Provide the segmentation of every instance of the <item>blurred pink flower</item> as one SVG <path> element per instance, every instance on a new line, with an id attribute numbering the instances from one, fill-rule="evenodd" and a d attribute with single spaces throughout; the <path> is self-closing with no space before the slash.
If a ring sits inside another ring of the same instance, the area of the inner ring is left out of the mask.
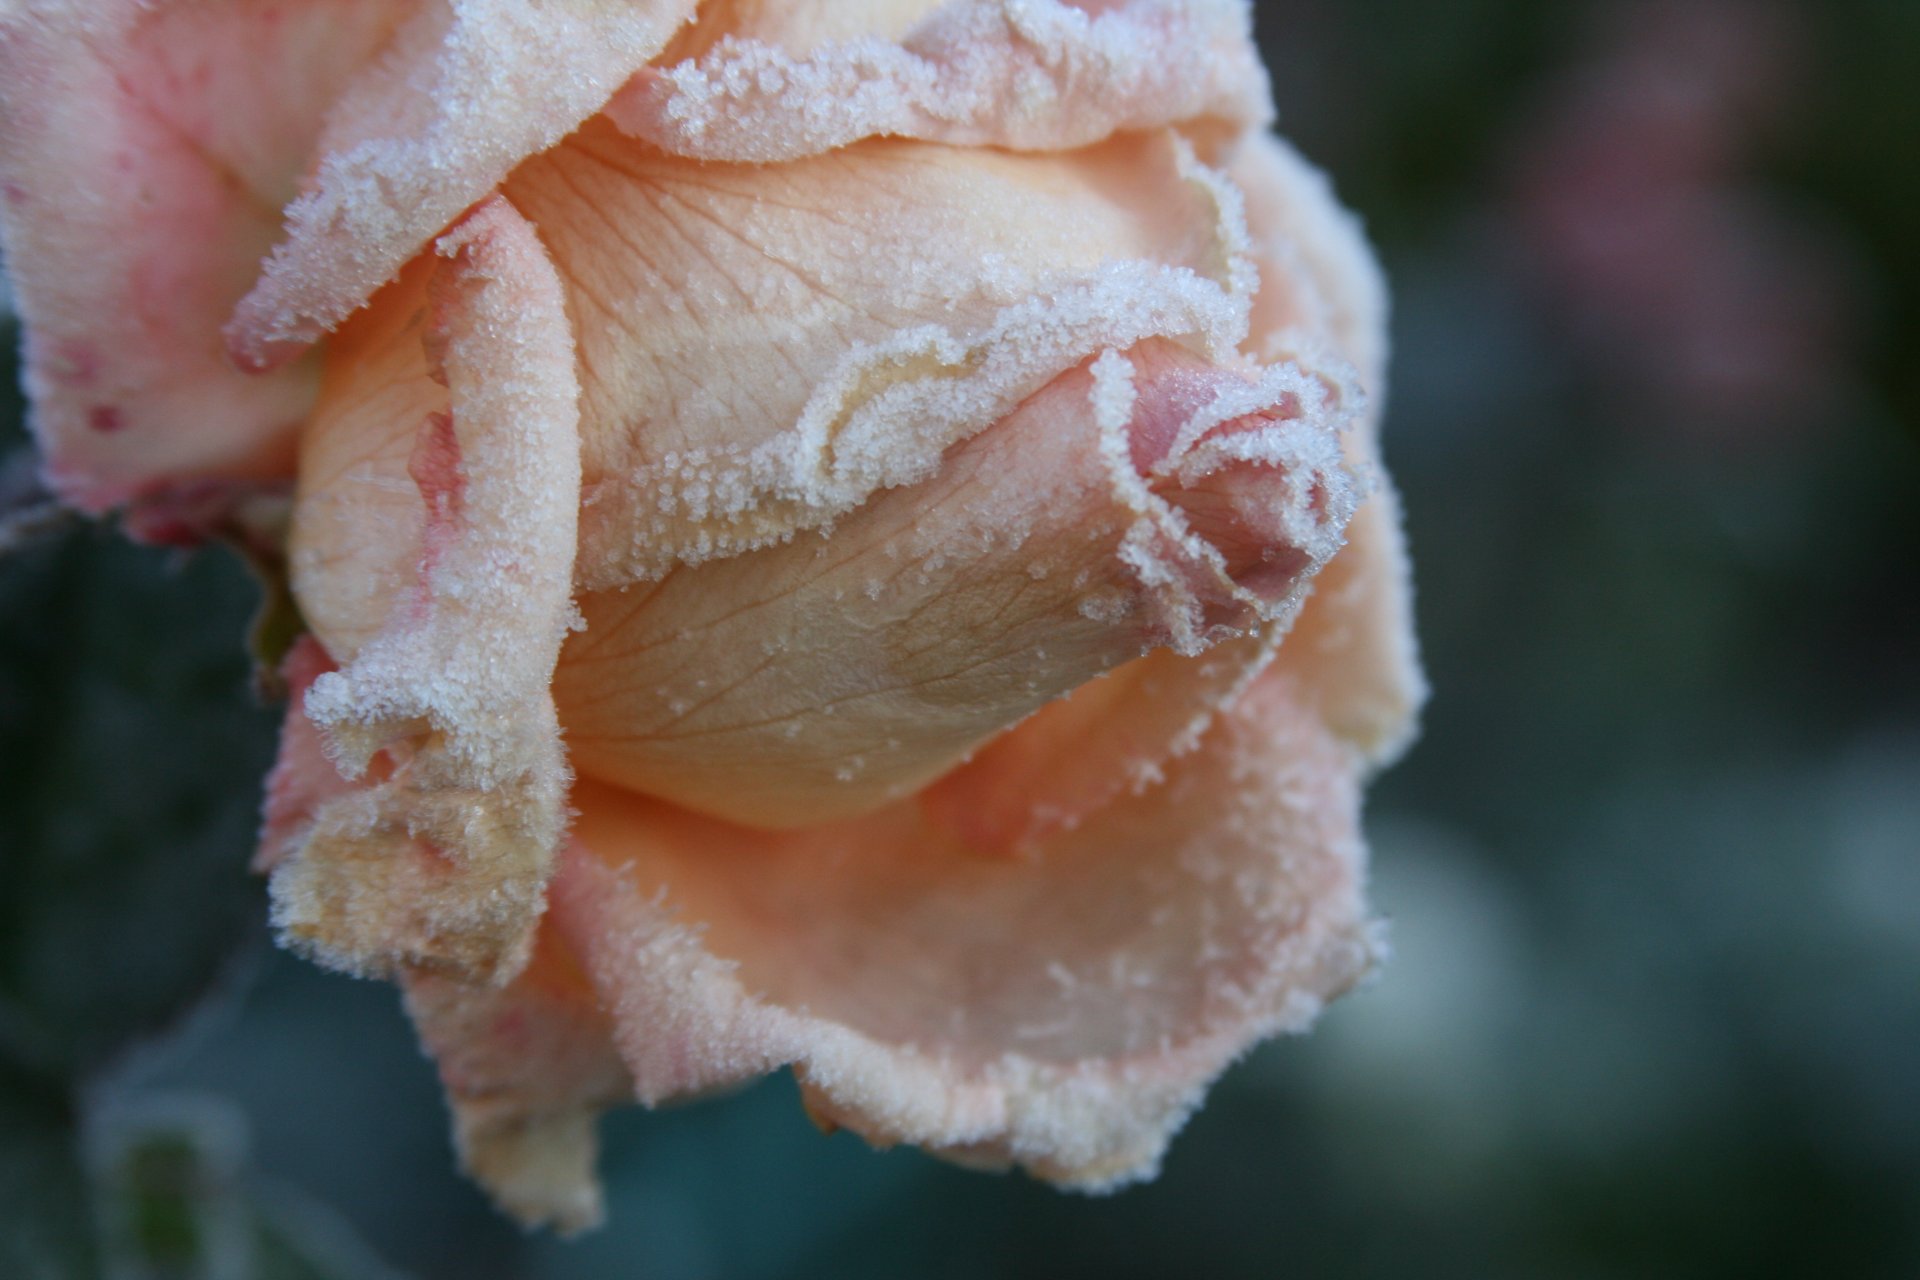
<path id="1" fill-rule="evenodd" d="M 1769 197 L 1746 176 L 1755 142 L 1792 111 L 1798 96 L 1798 24 L 1786 6 L 1718 0 L 1645 1 L 1597 8 L 1592 52 L 1557 88 L 1523 142 L 1518 164 L 1518 214 L 1527 264 L 1566 308 L 1577 334 L 1663 418 L 1691 428 L 1752 438 L 1758 430 L 1802 428 L 1833 397 L 1847 305 L 1845 270 L 1834 248 L 1805 219 Z"/>

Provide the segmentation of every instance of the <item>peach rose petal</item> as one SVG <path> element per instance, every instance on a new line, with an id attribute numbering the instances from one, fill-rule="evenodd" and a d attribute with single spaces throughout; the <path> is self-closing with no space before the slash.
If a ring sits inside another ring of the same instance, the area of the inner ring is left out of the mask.
<path id="1" fill-rule="evenodd" d="M 981 851 L 1009 853 L 1029 849 L 1055 831 L 1076 825 L 1115 797 L 1156 785 L 1169 762 L 1192 748 L 1215 714 L 1272 662 L 1295 675 L 1300 695 L 1377 766 L 1409 741 L 1424 691 L 1412 631 L 1410 588 L 1396 496 L 1376 461 L 1386 342 L 1385 291 L 1353 218 L 1337 205 L 1323 176 L 1281 141 L 1261 136 L 1248 140 L 1228 165 L 1231 178 L 1246 192 L 1248 221 L 1260 276 L 1246 347 L 1257 359 L 1323 368 L 1350 361 L 1369 396 L 1355 403 L 1358 425 L 1342 436 L 1348 470 L 1366 480 L 1368 491 L 1347 530 L 1347 545 L 1314 577 L 1311 591 L 1289 631 L 1285 621 L 1192 658 L 1160 650 L 1076 691 L 986 746 L 975 759 L 932 785 L 920 798 L 930 817 Z"/>
<path id="2" fill-rule="evenodd" d="M 1291 614 L 1316 570 L 1339 548 L 1354 494 L 1341 466 L 1339 432 L 1353 411 L 1311 371 L 1284 365 L 1257 376 L 1219 370 L 1175 344 L 1157 339 L 1060 376 L 1001 422 L 953 449 L 933 480 L 884 492 L 819 536 L 684 569 L 638 589 L 587 596 L 580 604 L 588 627 L 563 652 L 554 687 L 575 766 L 583 774 L 748 825 L 783 827 L 849 816 L 912 793 L 1042 705 L 1151 648 L 1173 644 L 1191 653 Z"/>
<path id="3" fill-rule="evenodd" d="M 1271 117 L 1267 78 L 1249 40 L 1250 10 L 1241 0 L 1140 0 L 1100 6 L 1054 0 L 957 0 L 937 10 L 898 42 L 872 36 L 791 48 L 789 31 L 735 31 L 698 60 L 641 71 L 608 105 L 605 113 L 625 130 L 669 152 L 704 159 L 757 162 L 792 160 L 879 135 L 1034 150 L 1084 146 L 1121 132 L 1203 120 L 1226 132 L 1261 126 Z"/>
<path id="4" fill-rule="evenodd" d="M 881 489 L 926 479 L 947 448 L 994 423 L 1053 378 L 1107 348 L 1123 350 L 1152 335 L 1178 338 L 1223 364 L 1236 364 L 1254 280 L 1237 193 L 1166 131 L 1124 136 L 1074 152 L 1037 156 L 877 140 L 779 167 L 703 164 L 666 156 L 594 121 L 562 146 L 521 166 L 506 190 L 548 241 L 581 321 L 586 494 L 582 517 L 581 585 L 590 591 L 657 577 L 674 567 L 777 543 L 848 512 Z"/>
<path id="5" fill-rule="evenodd" d="M 1361 903 L 1363 849 L 1357 831 L 1357 760 L 1303 708 L 1290 681 L 1265 680 L 1234 706 L 1149 797 L 1121 799 L 1027 859 L 982 859 L 924 823 L 910 804 L 851 823 L 780 835 L 758 834 L 594 785 L 578 788 L 579 830 L 552 888 L 552 917 L 601 995 L 641 1100 L 652 1104 L 793 1064 L 813 1114 L 883 1145 L 907 1141 L 968 1162 L 1013 1162 L 1060 1184 L 1095 1190 L 1146 1177 L 1209 1081 L 1251 1043 L 1282 1030 L 1299 1030 L 1371 965 L 1377 944 Z"/>
<path id="6" fill-rule="evenodd" d="M 597 1113 L 631 1095 L 630 1082 L 593 989 L 550 926 L 536 933 L 528 965 L 505 987 L 470 982 L 415 967 L 398 971 L 408 1012 L 428 1053 L 436 1060 L 453 1115 L 455 1144 L 464 1169 L 492 1193 L 504 1210 L 528 1225 L 550 1224 L 567 1233 L 599 1223 L 604 1209 L 595 1171 Z M 333 798 L 375 785 L 343 779 L 324 752 L 321 736 L 299 707 L 307 687 L 334 664 L 310 634 L 300 639 L 282 667 L 292 695 L 274 771 L 269 775 L 257 869 L 268 871 L 301 848 L 320 810 Z"/>
<path id="7" fill-rule="evenodd" d="M 1377 394 L 1358 428 L 1345 436 L 1349 468 L 1370 478 L 1372 489 L 1348 528 L 1349 545 L 1323 570 L 1278 658 L 1329 724 L 1379 768 L 1397 756 L 1412 740 L 1426 692 L 1413 625 L 1411 576 L 1397 494 L 1378 461 L 1378 428 L 1384 394 Z M 1244 193 L 1264 286 L 1256 302 L 1249 348 L 1262 360 L 1296 359 L 1330 339 L 1359 369 L 1365 387 L 1381 389 L 1386 375 L 1385 287 L 1354 218 L 1337 203 L 1323 175 L 1278 138 L 1250 137 L 1229 167 Z"/>
<path id="8" fill-rule="evenodd" d="M 603 105 L 618 86 L 657 54 L 695 9 L 694 0 L 577 0 L 532 6 L 516 0 L 435 0 L 414 7 L 383 56 L 360 72 L 342 94 L 318 143 L 318 159 L 301 195 L 286 208 L 286 234 L 227 326 L 228 348 L 243 368 L 268 368 L 284 362 L 346 318 L 461 211 L 493 190 L 524 157 L 552 146 Z"/>
<path id="9" fill-rule="evenodd" d="M 279 232 L 279 209 L 293 194 L 325 110 L 355 69 L 380 47 L 400 7 L 391 0 L 154 6 L 129 0 L 12 5 L 0 18 L 0 228 L 27 337 L 24 375 L 49 482 L 65 502 L 91 513 L 137 503 L 154 535 L 164 536 L 167 508 L 204 509 L 209 488 L 281 483 L 291 474 L 292 441 L 317 388 L 317 364 L 307 360 L 266 377 L 246 377 L 229 364 L 218 331 Z"/>
<path id="10" fill-rule="evenodd" d="M 427 336 L 450 393 L 449 411 L 420 419 L 409 469 L 422 506 L 416 583 L 392 600 L 382 629 L 354 651 L 336 651 L 345 667 L 314 679 L 303 702 L 343 777 L 361 779 L 379 756 L 392 775 L 322 805 L 302 847 L 277 865 L 271 881 L 276 922 L 288 940 L 336 967 L 369 974 L 417 963 L 503 980 L 524 962 L 563 817 L 568 777 L 549 688 L 553 664 L 573 615 L 570 592 L 580 471 L 573 347 L 557 280 L 531 227 L 501 198 L 484 203 L 437 243 L 442 258 L 430 292 L 435 318 Z"/>
<path id="11" fill-rule="evenodd" d="M 1286 626 L 1284 620 L 1227 641 L 1195 657 L 1162 648 L 1126 664 L 1107 677 L 1086 683 L 987 744 L 970 760 L 925 788 L 916 799 L 928 821 L 978 853 L 996 856 L 1032 855 L 1056 834 L 1076 828 L 1101 809 L 1125 795 L 1140 795 L 1163 782 L 1169 763 L 1194 749 L 1220 710 L 1231 705 L 1270 664 Z"/>
<path id="12" fill-rule="evenodd" d="M 328 802 L 368 785 L 344 778 L 327 755 L 324 736 L 303 711 L 304 698 L 315 679 L 338 668 L 324 647 L 309 633 L 299 636 L 281 663 L 280 674 L 288 694 L 275 763 L 266 779 L 261 830 L 253 865 L 258 872 L 268 873 L 305 843 L 316 813 Z"/>
<path id="13" fill-rule="evenodd" d="M 564 943 L 550 926 L 538 932 L 527 968 L 502 989 L 412 969 L 401 976 L 407 1010 L 428 1053 L 436 1060 L 454 1119 L 455 1144 L 464 1170 L 489 1190 L 501 1208 L 527 1226 L 552 1225 L 570 1234 L 599 1224 L 605 1211 L 595 1168 L 599 1111 L 630 1097 L 632 1085 L 594 991 Z"/>

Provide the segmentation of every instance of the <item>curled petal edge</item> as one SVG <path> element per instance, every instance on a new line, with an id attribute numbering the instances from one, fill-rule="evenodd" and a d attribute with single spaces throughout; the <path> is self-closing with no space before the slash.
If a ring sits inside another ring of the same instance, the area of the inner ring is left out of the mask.
<path id="1" fill-rule="evenodd" d="M 959 333 L 939 324 L 916 325 L 876 342 L 854 344 L 819 381 L 791 427 L 748 449 L 700 449 L 647 461 L 623 476 L 620 495 L 607 494 L 589 510 L 580 559 L 579 586 L 599 591 L 658 578 L 674 568 L 776 544 L 848 513 L 882 489 L 917 483 L 933 473 L 946 450 L 998 421 L 1049 381 L 1105 349 L 1123 350 L 1154 336 L 1182 341 L 1223 367 L 1245 367 L 1241 346 L 1258 282 L 1240 194 L 1224 174 L 1202 163 L 1187 140 L 1168 134 L 1173 170 L 1203 196 L 1215 216 L 1197 267 L 1133 260 L 1109 261 L 1087 275 L 1035 282 L 1033 296 L 1000 308 L 987 325 Z M 701 495 L 698 523 L 682 523 L 688 494 Z"/>
<path id="2" fill-rule="evenodd" d="M 662 50 L 695 8 L 694 0 L 570 0 L 565 4 L 529 6 L 510 0 L 450 0 L 418 8 L 398 29 L 386 54 L 358 73 L 330 113 L 306 189 L 285 209 L 285 234 L 252 289 L 238 304 L 225 329 L 230 356 L 243 368 L 268 370 L 292 358 L 359 307 L 443 227 L 497 186 L 522 159 L 551 146 L 600 109 L 621 83 Z"/>
<path id="3" fill-rule="evenodd" d="M 1025 150 L 1057 150 L 1086 145 L 1116 133 L 1210 119 L 1228 133 L 1266 125 L 1272 115 L 1266 74 L 1253 50 L 1248 6 L 1235 0 L 1133 0 L 1096 11 L 1057 0 L 959 0 L 938 10 L 897 43 L 871 38 L 834 42 L 798 55 L 759 40 L 727 38 L 703 57 L 665 69 L 644 68 L 608 104 L 604 112 L 623 130 L 672 153 L 702 159 L 765 163 L 813 155 L 877 135 Z"/>

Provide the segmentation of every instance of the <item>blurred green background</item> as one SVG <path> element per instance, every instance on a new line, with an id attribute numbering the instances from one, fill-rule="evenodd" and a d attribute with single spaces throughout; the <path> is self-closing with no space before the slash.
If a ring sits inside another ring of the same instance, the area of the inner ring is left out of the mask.
<path id="1" fill-rule="evenodd" d="M 54 527 L 0 561 L 0 1275 L 591 1280 L 808 1277 L 1920 1277 L 1920 182 L 1920 5 L 1908 0 L 1545 2 L 1514 0 L 1276 0 L 1258 8 L 1285 131 L 1329 168 L 1378 241 L 1397 294 L 1388 459 L 1406 495 L 1433 698 L 1422 743 L 1373 792 L 1374 898 L 1392 921 L 1397 957 L 1380 982 L 1334 1007 L 1313 1036 L 1266 1046 L 1227 1075 L 1150 1187 L 1092 1200 L 816 1134 L 784 1077 L 688 1110 L 618 1114 L 605 1127 L 611 1225 L 575 1243 L 517 1233 L 455 1174 L 437 1087 L 389 988 L 315 971 L 266 943 L 262 887 L 244 871 L 275 717 L 251 702 L 241 638 L 256 592 L 236 560 L 131 547 L 108 528 Z M 6 376 L 0 431 L 18 464 L 20 404 Z M 17 464 L 0 492 L 28 491 Z"/>

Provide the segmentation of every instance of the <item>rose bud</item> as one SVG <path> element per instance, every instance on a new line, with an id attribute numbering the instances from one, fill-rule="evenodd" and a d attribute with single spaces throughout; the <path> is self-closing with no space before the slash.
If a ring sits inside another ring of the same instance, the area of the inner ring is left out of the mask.
<path id="1" fill-rule="evenodd" d="M 1318 176 L 1276 140 L 1245 4 L 1226 0 L 951 0 L 945 4 L 507 3 L 142 5 L 32 5 L 0 26 L 0 176 L 38 436 L 57 492 L 149 539 L 279 538 L 306 631 L 283 663 L 291 699 L 259 849 L 282 939 L 331 967 L 397 980 L 448 1089 L 463 1163 L 521 1220 L 578 1228 L 597 1219 L 593 1117 L 625 1095 L 655 1104 L 791 1065 L 819 1122 L 1089 1189 L 1146 1177 L 1210 1080 L 1254 1041 L 1307 1023 L 1379 953 L 1362 897 L 1361 782 L 1405 744 L 1420 696 L 1395 502 L 1373 451 L 1384 365 L 1382 292 L 1369 252 Z M 292 497 L 285 534 L 256 516 L 275 494 Z"/>

